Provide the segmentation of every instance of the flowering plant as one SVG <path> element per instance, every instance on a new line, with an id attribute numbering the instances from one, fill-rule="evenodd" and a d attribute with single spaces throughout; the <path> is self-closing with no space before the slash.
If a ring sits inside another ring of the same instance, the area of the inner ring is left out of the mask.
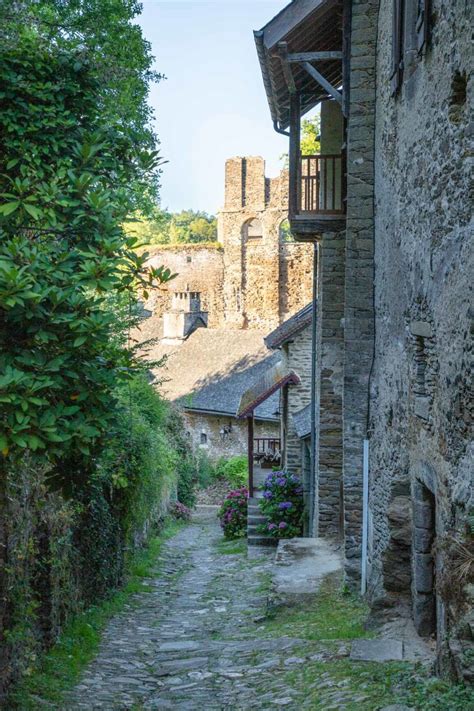
<path id="1" fill-rule="evenodd" d="M 188 521 L 191 519 L 191 509 L 186 506 L 180 502 L 177 501 L 172 504 L 171 509 L 171 513 L 173 517 L 179 520 L 183 520 Z"/>
<path id="2" fill-rule="evenodd" d="M 304 505 L 303 500 L 303 490 L 300 480 L 295 476 L 282 471 L 276 471 L 269 474 L 266 479 L 264 485 L 263 498 L 259 501 L 260 509 L 267 519 L 267 523 L 260 526 L 260 532 L 279 538 L 289 538 L 301 535 Z"/>
<path id="3" fill-rule="evenodd" d="M 247 516 L 248 490 L 244 486 L 240 488 L 230 491 L 223 502 L 218 514 L 225 538 L 232 539 L 246 536 L 247 530 Z"/>

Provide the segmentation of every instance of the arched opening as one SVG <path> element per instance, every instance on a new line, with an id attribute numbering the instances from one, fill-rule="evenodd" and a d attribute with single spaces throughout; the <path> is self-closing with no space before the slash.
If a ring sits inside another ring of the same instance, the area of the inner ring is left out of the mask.
<path id="1" fill-rule="evenodd" d="M 257 218 L 253 218 L 244 223 L 243 229 L 243 235 L 246 241 L 249 240 L 261 239 L 263 236 L 263 230 L 261 221 Z"/>
<path id="2" fill-rule="evenodd" d="M 279 239 L 280 243 L 290 243 L 295 242 L 295 240 L 291 230 L 290 224 L 288 219 L 284 219 L 280 224 L 279 229 Z"/>

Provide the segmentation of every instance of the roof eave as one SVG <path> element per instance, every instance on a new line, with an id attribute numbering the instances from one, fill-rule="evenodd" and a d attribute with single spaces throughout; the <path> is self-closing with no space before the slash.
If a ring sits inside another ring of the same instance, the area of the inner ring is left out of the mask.
<path id="1" fill-rule="evenodd" d="M 271 73 L 268 61 L 268 55 L 264 43 L 264 30 L 254 31 L 254 37 L 263 80 L 264 87 L 266 94 L 272 120 L 274 125 L 278 125 L 278 117 L 275 102 L 274 94 L 271 79 Z"/>

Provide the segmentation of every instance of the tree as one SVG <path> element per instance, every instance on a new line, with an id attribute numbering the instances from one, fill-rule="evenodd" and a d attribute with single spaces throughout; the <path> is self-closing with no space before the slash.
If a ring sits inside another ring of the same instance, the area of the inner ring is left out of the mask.
<path id="1" fill-rule="evenodd" d="M 321 126 L 320 114 L 318 113 L 313 118 L 307 119 L 303 119 L 301 126 L 301 139 L 300 146 L 302 155 L 314 155 L 320 153 L 320 139 L 319 141 Z"/>
<path id="2" fill-rule="evenodd" d="M 217 221 L 215 217 L 201 211 L 184 210 L 179 213 L 158 212 L 151 218 L 140 216 L 133 222 L 129 222 L 125 225 L 126 233 L 136 235 L 145 244 L 169 244 L 215 242 L 217 238 Z"/>
<path id="3" fill-rule="evenodd" d="M 158 152 L 146 146 L 153 140 L 142 104 L 145 89 L 133 100 L 113 73 L 109 84 L 102 75 L 103 60 L 96 57 L 111 45 L 101 37 L 102 20 L 88 41 L 65 23 L 84 19 L 82 8 L 97 10 L 98 3 L 71 2 L 70 16 L 60 2 L 19 3 L 19 15 L 34 12 L 32 29 L 13 20 L 2 29 L 6 39 L 0 52 L 0 131 L 3 138 L 0 147 L 0 376 L 0 449 L 7 458 L 24 449 L 41 452 L 56 463 L 72 452 L 86 455 L 99 446 L 114 412 L 116 385 L 144 366 L 127 343 L 128 322 L 118 322 L 111 304 L 125 298 L 130 303 L 129 319 L 133 318 L 134 288 L 170 278 L 166 268 L 145 271 L 146 255 L 137 255 L 135 238 L 127 237 L 120 225 L 136 207 L 147 210 L 151 195 L 142 189 L 156 178 L 160 163 Z M 109 21 L 117 9 L 135 11 L 136 3 L 106 2 Z M 118 75 L 126 68 L 123 58 L 118 63 Z M 120 14 L 116 28 L 122 28 L 125 16 Z M 132 60 L 132 76 L 139 64 Z"/>

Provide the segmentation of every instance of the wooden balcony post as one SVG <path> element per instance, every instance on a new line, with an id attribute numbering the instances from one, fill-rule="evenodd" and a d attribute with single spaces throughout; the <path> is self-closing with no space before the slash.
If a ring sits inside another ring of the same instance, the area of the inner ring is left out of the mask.
<path id="1" fill-rule="evenodd" d="M 289 211 L 290 217 L 296 215 L 300 212 L 301 192 L 300 147 L 300 95 L 297 93 L 290 93 L 290 128 L 289 159 Z"/>
<path id="2" fill-rule="evenodd" d="M 248 429 L 248 463 L 249 485 L 249 497 L 253 497 L 254 491 L 253 469 L 254 459 L 254 425 L 253 412 L 247 419 Z"/>

